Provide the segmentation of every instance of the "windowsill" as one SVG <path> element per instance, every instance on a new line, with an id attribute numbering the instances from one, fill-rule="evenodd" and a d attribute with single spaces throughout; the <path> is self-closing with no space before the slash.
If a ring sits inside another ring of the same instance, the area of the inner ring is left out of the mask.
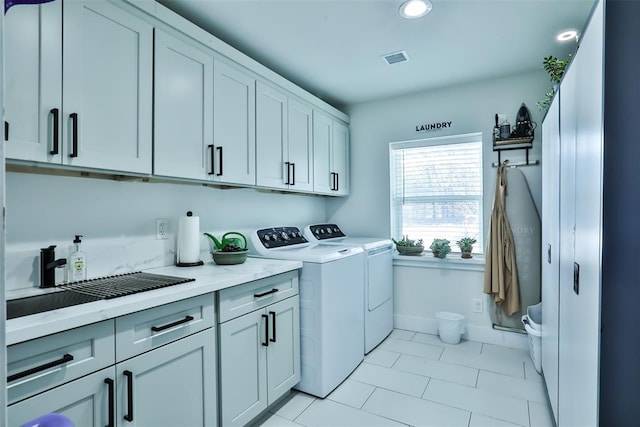
<path id="1" fill-rule="evenodd" d="M 429 268 L 446 269 L 476 271 L 484 271 L 485 259 L 485 255 L 475 255 L 470 259 L 465 259 L 461 258 L 459 253 L 454 253 L 448 254 L 446 258 L 442 259 L 434 257 L 430 251 L 426 251 L 419 255 L 401 255 L 394 250 L 393 259 L 393 265 L 396 266 L 410 267 Z"/>

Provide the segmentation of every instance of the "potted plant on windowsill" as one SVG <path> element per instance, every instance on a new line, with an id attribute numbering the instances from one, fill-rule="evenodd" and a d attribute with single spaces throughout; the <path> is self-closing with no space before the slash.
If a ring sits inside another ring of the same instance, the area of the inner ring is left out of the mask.
<path id="1" fill-rule="evenodd" d="M 416 240 L 410 239 L 405 235 L 402 239 L 398 241 L 392 238 L 392 241 L 395 243 L 397 251 L 402 255 L 420 255 L 424 250 L 423 240 L 421 239 Z"/>
<path id="2" fill-rule="evenodd" d="M 451 252 L 450 241 L 446 239 L 441 239 L 437 238 L 433 240 L 433 241 L 430 247 L 433 253 L 434 257 L 440 258 L 442 259 L 446 258 L 446 255 Z"/>
<path id="3" fill-rule="evenodd" d="M 476 239 L 471 238 L 467 237 L 465 237 L 456 242 L 462 253 L 460 258 L 472 258 L 471 251 L 472 253 L 473 248 L 473 244 L 476 243 Z"/>

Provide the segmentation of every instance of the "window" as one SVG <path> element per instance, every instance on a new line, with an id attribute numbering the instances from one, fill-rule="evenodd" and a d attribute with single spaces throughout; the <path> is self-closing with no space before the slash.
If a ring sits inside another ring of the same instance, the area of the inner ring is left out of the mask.
<path id="1" fill-rule="evenodd" d="M 390 145 L 391 233 L 396 240 L 407 234 L 412 239 L 422 239 L 427 249 L 434 238 L 445 238 L 449 240 L 453 252 L 460 251 L 455 242 L 464 237 L 470 237 L 478 240 L 474 245 L 474 253 L 484 253 L 483 231 L 483 184 L 482 161 L 482 133 L 461 135 L 392 143 Z"/>

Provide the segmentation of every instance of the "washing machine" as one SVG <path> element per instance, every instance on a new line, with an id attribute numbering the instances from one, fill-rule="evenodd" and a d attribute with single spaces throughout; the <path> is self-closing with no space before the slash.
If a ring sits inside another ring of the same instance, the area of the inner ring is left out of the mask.
<path id="1" fill-rule="evenodd" d="M 301 381 L 293 388 L 318 397 L 324 398 L 352 373 L 364 358 L 362 343 L 364 339 L 364 275 L 361 268 L 365 253 L 361 247 L 345 245 L 330 246 L 310 243 L 299 228 L 287 226 L 265 228 L 249 231 L 247 236 L 249 243 L 249 255 L 277 259 L 303 261 L 299 276 L 299 284 L 301 347 Z"/>
<path id="2" fill-rule="evenodd" d="M 364 293 L 364 325 L 365 329 L 364 340 L 364 353 L 368 353 L 384 340 L 391 332 L 393 328 L 393 264 L 392 255 L 393 243 L 390 239 L 359 237 L 349 237 L 335 224 L 317 224 L 304 227 L 304 235 L 311 242 L 326 245 L 343 245 L 361 247 L 365 253 L 363 268 L 365 280 Z"/>

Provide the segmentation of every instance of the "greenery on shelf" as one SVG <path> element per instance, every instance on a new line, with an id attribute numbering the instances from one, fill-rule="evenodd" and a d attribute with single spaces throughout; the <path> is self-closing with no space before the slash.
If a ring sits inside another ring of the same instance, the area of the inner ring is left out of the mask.
<path id="1" fill-rule="evenodd" d="M 438 258 L 445 258 L 447 254 L 451 252 L 450 241 L 446 239 L 435 238 L 430 246 L 431 251 L 432 251 L 434 256 Z"/>
<path id="2" fill-rule="evenodd" d="M 423 247 L 423 240 L 421 239 L 415 240 L 409 239 L 407 235 L 404 235 L 402 239 L 398 241 L 392 238 L 392 241 L 397 245 L 395 246 L 414 247 Z"/>
<path id="3" fill-rule="evenodd" d="M 543 59 L 543 69 L 549 74 L 550 80 L 554 85 L 545 95 L 544 99 L 536 103 L 537 107 L 542 111 L 546 111 L 548 109 L 555 94 L 555 85 L 559 84 L 564 74 L 565 70 L 571 59 L 572 54 L 569 54 L 567 59 L 563 60 L 551 55 Z"/>
<path id="4" fill-rule="evenodd" d="M 462 253 L 462 258 L 471 258 L 471 253 L 473 249 L 473 244 L 476 243 L 476 239 L 471 238 L 467 237 L 464 237 L 456 242 Z"/>

